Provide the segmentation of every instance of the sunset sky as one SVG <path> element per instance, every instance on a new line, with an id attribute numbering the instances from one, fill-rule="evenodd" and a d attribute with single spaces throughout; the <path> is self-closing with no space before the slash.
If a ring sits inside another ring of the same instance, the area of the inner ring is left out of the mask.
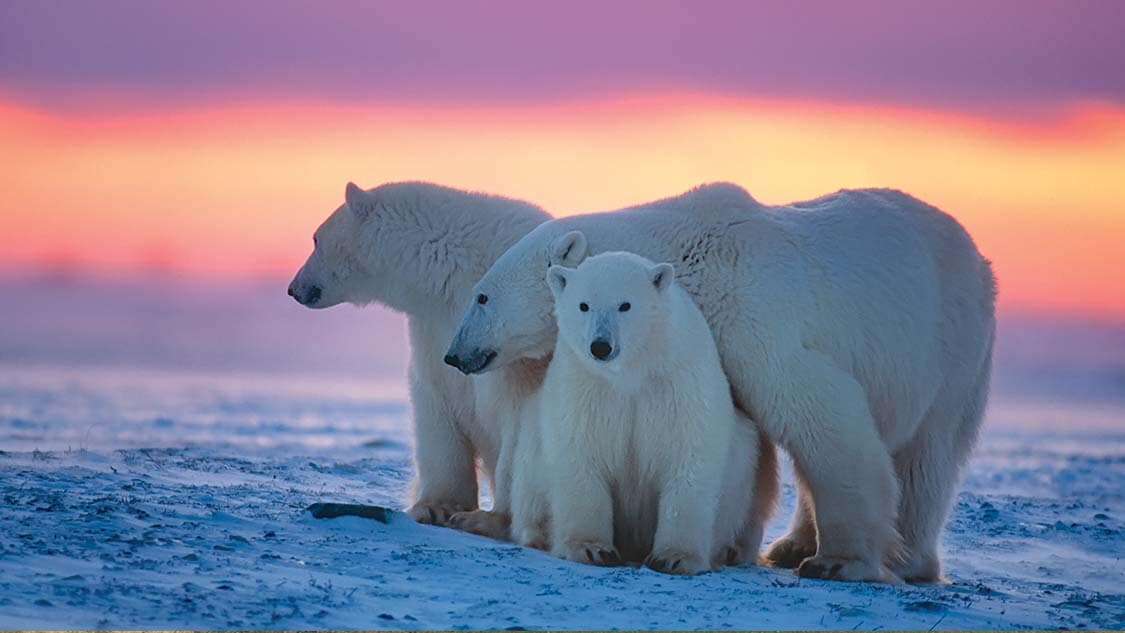
<path id="1" fill-rule="evenodd" d="M 0 270 L 25 271 L 48 266 L 124 275 L 153 269 L 206 278 L 286 277 L 304 260 L 314 227 L 340 202 L 348 179 L 369 188 L 393 180 L 425 180 L 530 199 L 557 215 L 608 209 L 675 194 L 705 181 L 736 181 L 765 203 L 784 203 L 848 187 L 885 186 L 903 189 L 952 213 L 966 225 L 998 270 L 1004 310 L 1075 314 L 1125 322 L 1125 2 L 792 3 L 788 2 L 617 3 L 459 2 L 38 2 L 11 0 L 0 4 Z"/>

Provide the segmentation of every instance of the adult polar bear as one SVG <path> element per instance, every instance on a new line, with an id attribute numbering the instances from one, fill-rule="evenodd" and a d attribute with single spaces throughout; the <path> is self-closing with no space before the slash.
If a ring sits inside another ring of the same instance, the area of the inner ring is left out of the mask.
<path id="1" fill-rule="evenodd" d="M 504 441 L 502 437 L 520 416 L 528 395 L 538 389 L 546 364 L 538 361 L 511 364 L 496 375 L 469 378 L 458 374 L 442 363 L 442 353 L 456 327 L 473 286 L 507 248 L 550 216 L 531 204 L 496 196 L 466 192 L 427 183 L 389 183 L 366 192 L 350 182 L 346 188 L 344 201 L 315 232 L 313 252 L 289 285 L 289 294 L 308 308 L 325 308 L 342 303 L 361 305 L 377 301 L 408 316 L 411 348 L 409 379 L 415 429 L 415 501 L 407 513 L 420 522 L 443 524 L 455 513 L 473 511 L 478 507 L 477 460 L 492 483 L 496 509 L 505 511 L 508 498 L 504 484 L 510 477 L 496 471 Z M 487 532 L 506 530 L 507 526 L 473 525 L 474 518 L 486 521 L 505 514 L 471 513 L 464 528 Z"/>
<path id="2" fill-rule="evenodd" d="M 799 482 L 799 508 L 789 533 L 770 546 L 765 559 L 780 566 L 799 566 L 801 576 L 848 580 L 935 581 L 941 576 L 937 545 L 964 464 L 974 444 L 987 397 L 994 332 L 995 281 L 989 265 L 966 232 L 952 217 L 901 192 L 886 190 L 843 191 L 811 201 L 776 207 L 761 205 L 736 185 L 713 183 L 680 196 L 616 212 L 562 218 L 542 224 L 504 253 L 478 283 L 447 355 L 468 375 L 497 370 L 522 359 L 547 357 L 557 336 L 544 270 L 551 264 L 577 265 L 587 254 L 621 250 L 676 264 L 679 283 L 692 294 L 712 328 L 737 405 L 792 455 Z"/>

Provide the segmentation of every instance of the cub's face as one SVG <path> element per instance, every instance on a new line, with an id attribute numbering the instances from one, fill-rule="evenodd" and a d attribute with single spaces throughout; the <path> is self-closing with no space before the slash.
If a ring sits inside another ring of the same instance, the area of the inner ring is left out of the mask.
<path id="1" fill-rule="evenodd" d="M 594 371 L 613 374 L 635 363 L 642 362 L 655 324 L 667 316 L 669 288 L 674 278 L 673 267 L 668 264 L 656 264 L 630 253 L 607 253 L 587 259 L 575 269 L 553 266 L 548 270 L 548 283 L 555 298 L 555 312 L 559 333 L 559 344 L 567 346 Z"/>

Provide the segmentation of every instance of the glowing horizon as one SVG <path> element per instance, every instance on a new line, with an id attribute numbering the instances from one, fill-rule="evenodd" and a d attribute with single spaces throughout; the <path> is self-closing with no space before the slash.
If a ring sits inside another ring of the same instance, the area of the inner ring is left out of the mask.
<path id="1" fill-rule="evenodd" d="M 367 188 L 389 181 L 424 180 L 530 200 L 556 215 L 613 209 L 676 194 L 704 182 L 726 180 L 741 184 L 763 203 L 782 204 L 851 187 L 884 186 L 902 189 L 952 214 L 968 228 L 1001 277 L 1001 309 L 1077 313 L 1125 319 L 1125 218 L 1120 203 L 1125 193 L 1125 108 L 1082 102 L 1055 113 L 1017 119 L 928 108 L 786 99 L 756 99 L 691 92 L 636 93 L 609 99 L 571 99 L 519 105 L 357 104 L 247 100 L 237 105 L 137 106 L 121 114 L 39 111 L 11 99 L 0 99 L 0 142 L 6 150 L 6 185 L 0 193 L 0 268 L 57 263 L 92 270 L 168 269 L 205 278 L 291 273 L 307 254 L 313 228 L 342 201 L 343 184 L 350 179 Z"/>

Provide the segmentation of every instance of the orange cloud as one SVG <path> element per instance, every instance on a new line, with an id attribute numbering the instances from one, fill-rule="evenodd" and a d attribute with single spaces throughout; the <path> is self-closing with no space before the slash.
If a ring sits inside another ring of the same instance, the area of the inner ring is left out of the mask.
<path id="1" fill-rule="evenodd" d="M 903 189 L 954 214 L 968 227 L 987 256 L 994 260 L 1001 282 L 1001 303 L 1007 309 L 1063 311 L 1125 317 L 1125 111 L 1090 104 L 1036 119 L 971 116 L 915 109 L 782 101 L 760 101 L 680 94 L 637 96 L 602 102 L 566 102 L 540 106 L 376 107 L 263 103 L 179 110 L 141 108 L 125 114 L 50 115 L 0 101 L 0 133 L 4 185 L 0 190 L 0 266 L 62 259 L 92 267 L 119 269 L 148 265 L 203 275 L 287 274 L 304 259 L 314 227 L 340 202 L 347 179 L 369 186 L 393 180 L 421 179 L 530 199 L 559 214 L 608 209 L 677 193 L 704 181 L 729 180 L 743 185 L 763 202 L 778 203 L 812 197 L 844 187 L 887 186 Z"/>

